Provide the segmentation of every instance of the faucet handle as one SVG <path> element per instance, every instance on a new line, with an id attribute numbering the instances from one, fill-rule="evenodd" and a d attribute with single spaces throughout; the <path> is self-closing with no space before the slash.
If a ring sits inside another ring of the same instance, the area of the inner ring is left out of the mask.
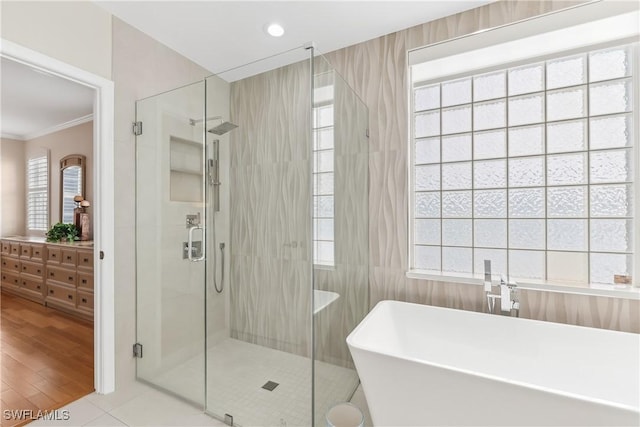
<path id="1" fill-rule="evenodd" d="M 517 282 L 515 281 L 510 281 L 507 277 L 506 275 L 502 274 L 501 277 L 500 281 L 500 285 L 503 286 L 503 285 L 513 289 L 517 287 Z"/>

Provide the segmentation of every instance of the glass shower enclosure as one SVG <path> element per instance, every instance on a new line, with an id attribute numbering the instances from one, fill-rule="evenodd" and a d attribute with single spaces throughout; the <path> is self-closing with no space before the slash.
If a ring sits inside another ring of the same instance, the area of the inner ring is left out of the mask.
<path id="1" fill-rule="evenodd" d="M 137 347 L 137 378 L 196 405 L 214 417 L 232 425 L 299 426 L 324 424 L 324 413 L 332 404 L 349 400 L 359 382 L 344 339 L 368 311 L 368 110 L 346 83 L 314 48 L 302 47 L 136 102 L 136 121 L 142 123 L 142 133 L 136 137 L 137 169 L 136 185 Z"/>

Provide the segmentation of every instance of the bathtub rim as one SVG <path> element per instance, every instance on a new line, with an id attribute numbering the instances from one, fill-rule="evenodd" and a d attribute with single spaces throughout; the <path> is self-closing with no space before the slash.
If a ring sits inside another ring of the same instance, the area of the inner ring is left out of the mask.
<path id="1" fill-rule="evenodd" d="M 380 307 L 407 304 L 413 306 L 445 311 L 460 311 L 468 313 L 473 316 L 479 315 L 488 316 L 496 316 L 486 313 L 443 307 L 393 300 L 381 300 L 374 307 L 346 338 L 347 345 L 351 348 L 366 352 L 379 354 L 393 359 L 406 361 L 481 378 L 515 386 L 527 388 L 568 398 L 580 400 L 628 411 L 640 415 L 640 402 L 635 406 L 580 394 L 546 387 L 521 381 L 511 380 L 506 378 L 434 362 L 427 361 L 413 357 L 396 355 L 385 349 L 383 350 L 357 342 L 358 331 L 364 329 L 367 318 L 374 316 L 374 312 Z M 601 329 L 574 325 L 520 318 L 509 318 L 515 321 L 540 323 L 538 322 L 550 323 L 575 328 Z M 640 347 L 640 334 L 610 330 L 605 330 L 608 332 L 635 336 Z M 356 358 L 352 356 L 355 363 Z"/>

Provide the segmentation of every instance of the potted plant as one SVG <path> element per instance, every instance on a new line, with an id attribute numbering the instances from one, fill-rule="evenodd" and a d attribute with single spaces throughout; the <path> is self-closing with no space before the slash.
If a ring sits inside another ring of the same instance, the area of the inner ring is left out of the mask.
<path id="1" fill-rule="evenodd" d="M 53 225 L 50 230 L 46 234 L 47 242 L 74 241 L 78 235 L 78 231 L 75 225 L 70 223 L 69 224 L 63 223 L 58 223 Z"/>

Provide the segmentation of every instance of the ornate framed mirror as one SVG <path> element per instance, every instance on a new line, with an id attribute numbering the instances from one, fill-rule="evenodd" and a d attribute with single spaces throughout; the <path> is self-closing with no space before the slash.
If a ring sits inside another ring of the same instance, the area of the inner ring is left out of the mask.
<path id="1" fill-rule="evenodd" d="M 73 198 L 77 195 L 85 196 L 86 170 L 86 158 L 84 155 L 72 154 L 61 159 L 60 164 L 60 221 L 64 223 L 74 223 L 74 209 L 76 205 Z"/>

